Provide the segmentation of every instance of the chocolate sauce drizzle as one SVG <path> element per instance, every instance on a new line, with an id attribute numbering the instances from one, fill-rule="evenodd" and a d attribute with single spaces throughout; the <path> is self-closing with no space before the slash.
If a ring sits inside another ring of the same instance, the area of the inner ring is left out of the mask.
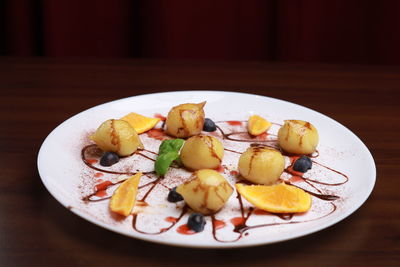
<path id="1" fill-rule="evenodd" d="M 97 171 L 106 173 L 110 174 L 123 175 L 133 175 L 137 173 L 139 171 L 133 172 L 126 172 L 112 171 L 110 170 L 97 167 L 90 163 L 87 158 L 86 155 L 91 149 L 95 149 L 97 148 L 97 144 L 92 144 L 86 146 L 82 148 L 81 153 L 81 158 L 84 163 L 90 168 Z M 134 153 L 132 155 L 136 154 L 150 160 L 155 161 L 155 160 L 145 155 L 138 150 Z M 153 171 L 149 172 L 142 172 L 143 174 L 147 174 L 156 173 Z M 157 153 L 147 150 L 142 150 L 144 151 L 156 154 L 157 156 Z"/>
<path id="2" fill-rule="evenodd" d="M 110 196 L 104 197 L 98 197 L 95 199 L 92 198 L 99 192 L 97 191 L 96 191 L 93 193 L 83 197 L 82 200 L 86 202 L 97 202 L 112 198 Z M 101 190 L 107 190 L 107 189 L 115 186 L 125 181 L 127 179 L 122 179 L 117 182 L 111 183 L 108 185 L 103 189 Z M 141 189 L 153 184 L 157 183 L 160 178 L 156 178 L 156 179 L 138 187 L 138 189 Z M 148 176 L 149 176 L 150 173 L 145 173 L 147 174 L 142 174 Z M 151 174 L 155 174 L 155 171 L 154 173 L 152 172 Z"/>
<path id="3" fill-rule="evenodd" d="M 279 222 L 251 225 L 247 225 L 247 221 L 254 213 L 254 208 L 250 207 L 245 210 L 241 196 L 238 192 L 236 197 L 240 208 L 240 217 L 235 218 L 239 223 L 234 224 L 233 232 L 238 233 L 237 237 L 232 240 L 222 240 L 218 237 L 217 220 L 215 214 L 210 215 L 212 224 L 212 234 L 214 239 L 219 242 L 234 242 L 249 234 L 249 230 L 258 228 L 275 226 L 279 225 L 304 223 L 317 220 L 330 215 L 336 210 L 336 206 L 333 202 L 341 197 L 336 195 L 325 194 L 315 184 L 327 186 L 337 186 L 345 184 L 349 180 L 348 176 L 338 171 L 317 162 L 313 160 L 319 156 L 319 152 L 317 151 L 312 155 L 307 155 L 313 159 L 312 162 L 322 167 L 343 177 L 343 181 L 335 183 L 328 183 L 306 177 L 293 173 L 292 168 L 293 163 L 284 170 L 288 174 L 297 176 L 308 185 L 318 192 L 318 193 L 307 190 L 287 180 L 283 180 L 284 183 L 300 188 L 315 197 L 330 203 L 333 208 L 327 213 L 317 218 L 300 221 L 291 221 L 295 215 L 291 213 L 287 214 L 268 213 L 268 214 L 277 216 L 285 222 Z M 235 132 L 227 133 L 217 124 L 217 129 L 221 134 L 223 139 L 235 142 L 244 142 L 251 143 L 250 146 L 255 147 L 268 147 L 276 149 L 281 149 L 277 145 L 277 136 L 268 133 L 268 135 L 276 138 L 265 140 L 259 140 L 250 136 L 245 132 Z M 187 205 L 184 205 L 178 217 L 170 217 L 174 220 L 169 220 L 170 224 L 169 226 L 162 228 L 155 232 L 146 232 L 138 228 L 138 222 L 140 213 L 132 213 L 132 228 L 138 233 L 150 235 L 157 235 L 168 231 L 178 223 L 190 209 Z M 82 162 L 90 168 L 99 172 L 117 175 L 135 175 L 139 170 L 132 172 L 113 171 L 95 166 L 88 160 L 87 154 L 94 153 L 97 148 L 96 144 L 91 144 L 82 148 L 81 153 Z M 149 172 L 144 172 L 142 174 L 154 179 L 138 187 L 141 189 L 151 186 L 142 198 L 137 202 L 144 206 L 148 206 L 146 200 L 153 190 L 159 185 L 169 189 L 169 187 L 160 182 L 164 179 L 156 176 L 154 171 Z M 102 197 L 96 197 L 97 191 L 82 198 L 83 202 L 92 202 L 103 201 L 111 198 L 110 196 Z M 141 152 L 146 152 L 155 155 L 158 153 L 144 149 L 135 152 L 134 154 L 138 155 L 148 160 L 154 161 L 156 160 Z M 111 183 L 101 190 L 106 190 L 123 182 L 125 178 L 116 182 Z M 225 151 L 237 154 L 242 154 L 242 152 L 224 148 Z M 250 138 L 237 139 L 233 136 L 246 135 Z M 284 156 L 291 157 L 296 156 L 280 151 Z M 227 121 L 219 121 L 218 123 L 227 123 Z M 282 124 L 273 123 L 274 124 L 280 126 Z"/>
<path id="4" fill-rule="evenodd" d="M 277 140 L 278 139 L 268 140 L 258 140 L 254 138 L 244 139 L 239 139 L 230 137 L 232 136 L 242 134 L 247 134 L 247 132 L 234 132 L 226 134 L 222 129 L 220 126 L 216 125 L 217 128 L 222 135 L 225 140 L 240 142 L 246 142 L 253 143 L 255 142 L 262 143 L 263 146 L 265 146 L 273 148 L 277 148 L 277 146 L 271 146 L 265 145 L 269 143 L 271 144 L 275 144 Z M 269 134 L 267 135 L 275 136 L 277 135 Z"/>
<path id="5" fill-rule="evenodd" d="M 235 227 L 234 231 L 238 233 L 239 233 L 239 238 L 235 240 L 233 241 L 235 241 L 241 238 L 243 234 L 244 233 L 252 229 L 260 228 L 265 227 L 281 225 L 292 224 L 304 223 L 314 221 L 326 217 L 331 214 L 336 210 L 336 205 L 333 203 L 329 203 L 332 205 L 332 209 L 329 213 L 325 214 L 320 217 L 308 220 L 300 221 L 294 221 L 275 223 L 271 223 L 254 225 L 250 226 L 246 225 L 246 223 L 241 224 Z M 292 219 L 293 215 L 286 215 L 289 217 L 284 217 L 284 220 L 288 220 Z"/>

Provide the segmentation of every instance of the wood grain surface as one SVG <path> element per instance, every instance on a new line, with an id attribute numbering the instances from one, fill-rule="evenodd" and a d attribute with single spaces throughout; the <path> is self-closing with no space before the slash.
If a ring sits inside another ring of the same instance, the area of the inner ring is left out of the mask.
<path id="1" fill-rule="evenodd" d="M 293 266 L 400 266 L 400 178 L 399 173 L 400 125 L 400 67 L 296 64 L 245 62 L 229 62 L 138 60 L 101 60 L 20 58 L 0 58 L 0 114 L 1 118 L 0 135 L 0 266 L 200 266 L 204 265 L 257 266 L 278 265 Z M 95 105 L 125 97 L 156 92 L 177 90 L 223 90 L 244 92 L 268 96 L 293 102 L 321 112 L 343 124 L 359 136 L 371 151 L 377 165 L 377 181 L 371 196 L 359 210 L 338 224 L 316 233 L 297 239 L 280 243 L 250 248 L 215 250 L 180 248 L 154 244 L 130 238 L 105 230 L 82 219 L 60 205 L 49 193 L 43 185 L 38 174 L 36 163 L 38 151 L 43 140 L 56 126 L 71 116 Z"/>

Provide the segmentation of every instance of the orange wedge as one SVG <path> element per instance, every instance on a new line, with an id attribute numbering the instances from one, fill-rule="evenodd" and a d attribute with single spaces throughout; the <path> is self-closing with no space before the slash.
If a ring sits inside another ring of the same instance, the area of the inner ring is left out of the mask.
<path id="1" fill-rule="evenodd" d="M 270 122 L 263 118 L 257 115 L 253 115 L 249 118 L 248 123 L 248 131 L 251 135 L 256 136 L 261 134 L 265 132 L 270 128 L 272 124 Z"/>
<path id="2" fill-rule="evenodd" d="M 155 118 L 147 117 L 133 112 L 128 114 L 121 118 L 121 120 L 123 120 L 129 123 L 136 131 L 139 134 L 143 133 L 155 127 L 155 126 L 160 120 L 160 118 Z"/>
<path id="3" fill-rule="evenodd" d="M 311 196 L 302 189 L 282 183 L 277 185 L 268 186 L 262 185 L 246 185 L 238 183 L 236 184 L 236 188 L 243 197 L 257 208 L 270 212 L 277 213 L 291 213 L 304 212 L 310 209 L 312 201 Z"/>
<path id="4" fill-rule="evenodd" d="M 138 187 L 138 186 L 142 173 L 139 172 L 133 176 L 124 181 L 114 192 L 111 198 L 109 206 L 110 210 L 121 215 L 126 216 L 130 214 L 135 203 Z"/>

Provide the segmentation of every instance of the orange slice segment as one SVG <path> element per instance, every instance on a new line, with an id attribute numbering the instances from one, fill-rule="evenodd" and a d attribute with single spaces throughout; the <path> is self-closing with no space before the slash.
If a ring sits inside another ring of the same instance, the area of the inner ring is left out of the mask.
<path id="1" fill-rule="evenodd" d="M 121 118 L 121 120 L 123 120 L 129 123 L 136 131 L 139 134 L 143 133 L 155 127 L 155 126 L 160 120 L 160 118 L 155 118 L 147 117 L 133 112 L 128 114 Z"/>
<path id="2" fill-rule="evenodd" d="M 131 212 L 135 203 L 137 192 L 138 186 L 142 173 L 140 172 L 124 181 L 114 192 L 111 198 L 109 206 L 111 211 L 119 214 L 124 216 L 128 216 Z"/>
<path id="3" fill-rule="evenodd" d="M 249 118 L 248 123 L 248 132 L 252 135 L 256 136 L 261 134 L 265 132 L 270 128 L 272 124 L 268 121 L 260 116 L 256 115 L 253 115 Z"/>
<path id="4" fill-rule="evenodd" d="M 282 183 L 277 185 L 268 186 L 262 185 L 246 185 L 238 183 L 236 184 L 236 188 L 243 197 L 257 208 L 270 212 L 277 213 L 290 213 L 305 212 L 311 208 L 312 199 L 310 194 L 299 188 Z"/>

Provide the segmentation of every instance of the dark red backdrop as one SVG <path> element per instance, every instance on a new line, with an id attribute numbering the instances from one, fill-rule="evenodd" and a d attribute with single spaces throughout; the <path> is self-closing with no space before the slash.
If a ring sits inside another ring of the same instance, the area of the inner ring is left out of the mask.
<path id="1" fill-rule="evenodd" d="M 0 36 L 1 40 L 0 53 L 4 55 L 29 56 L 33 55 L 50 56 L 142 57 L 173 58 L 232 59 L 357 63 L 385 64 L 400 64 L 400 1 L 394 0 L 369 1 L 363 0 L 338 0 L 332 1 L 310 0 L 200 0 L 196 1 L 180 0 L 43 0 L 2 0 L 0 4 Z"/>

